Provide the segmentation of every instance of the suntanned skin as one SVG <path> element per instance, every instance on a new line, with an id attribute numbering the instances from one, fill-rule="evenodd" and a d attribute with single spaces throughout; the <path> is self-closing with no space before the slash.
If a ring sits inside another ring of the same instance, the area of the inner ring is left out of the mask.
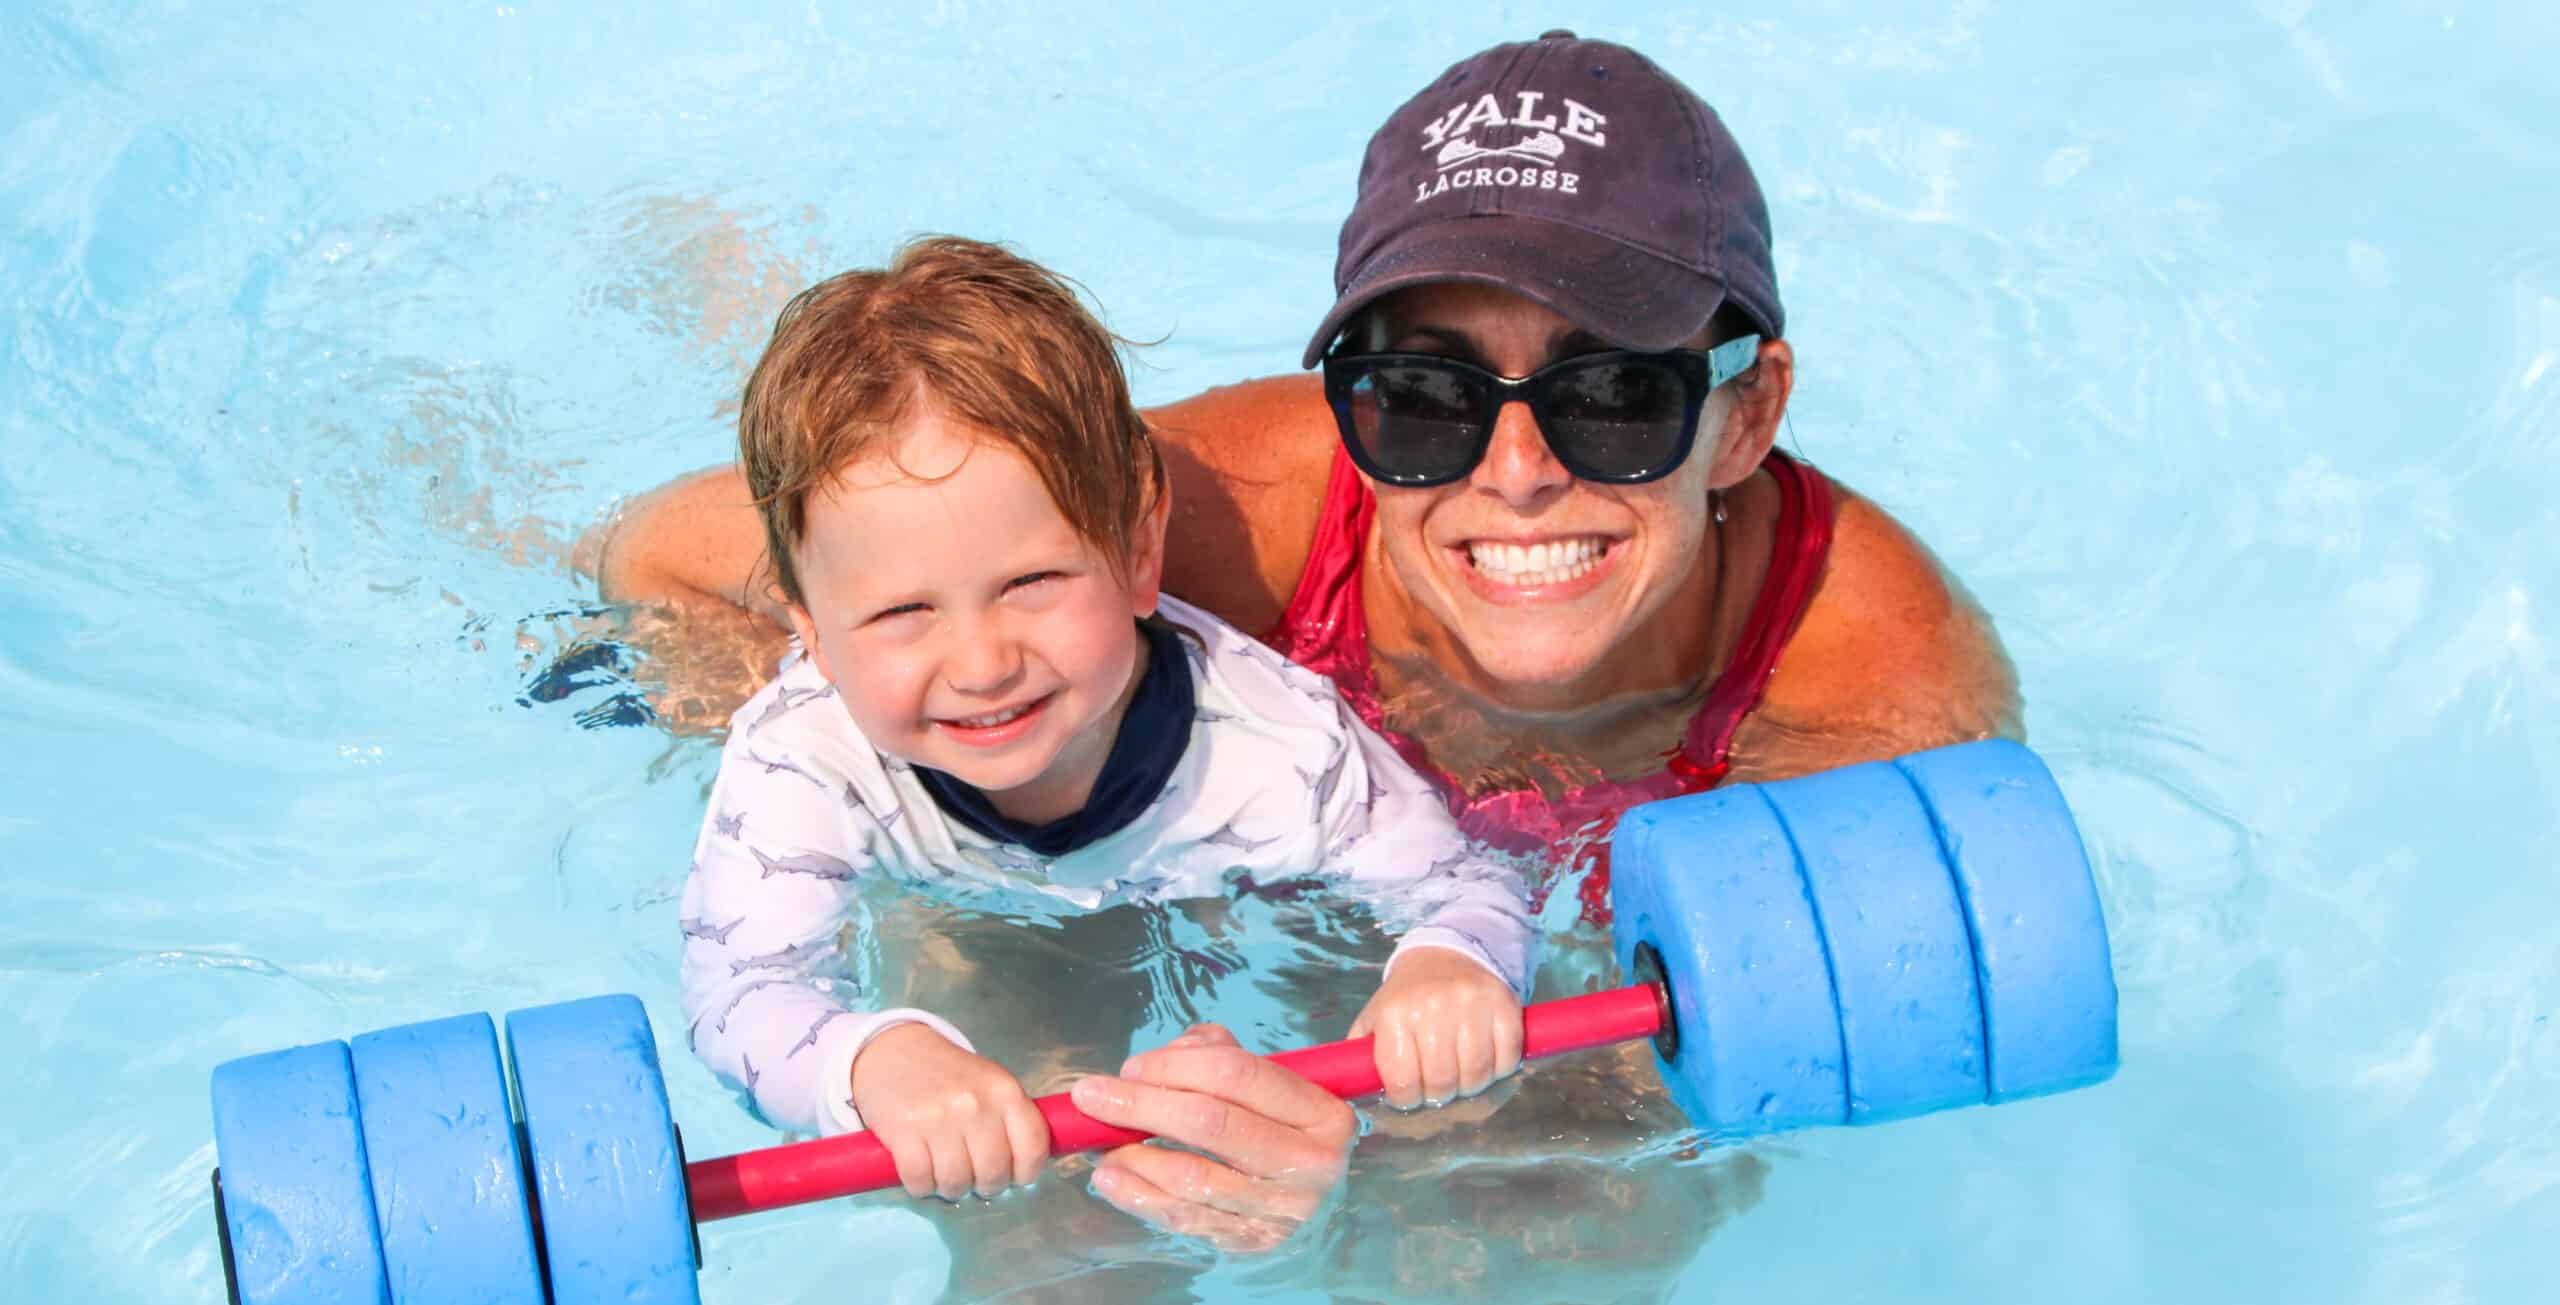
<path id="1" fill-rule="evenodd" d="M 1779 661 L 1761 705 L 1740 726 L 1733 749 L 1733 783 L 1778 778 L 1993 735 L 2020 735 L 2014 673 L 1987 620 L 1920 542 L 1881 509 L 1835 482 L 1838 511 L 1831 551 L 1818 591 Z M 1149 411 L 1173 483 L 1164 588 L 1250 632 L 1270 630 L 1284 610 L 1305 563 L 1338 437 L 1316 377 L 1296 376 L 1244 382 Z M 614 527 L 582 552 L 608 600 L 655 605 L 656 621 L 636 630 L 669 682 L 660 706 L 680 726 L 717 727 L 771 670 L 784 644 L 787 620 L 763 564 L 764 535 L 734 464 L 685 476 L 629 504 Z M 1566 753 L 1612 774 L 1659 762 L 1737 638 L 1765 567 L 1777 510 L 1777 487 L 1762 470 L 1727 490 L 1729 566 L 1750 580 L 1714 595 L 1705 656 L 1660 664 L 1651 683 L 1629 682 L 1577 712 L 1518 708 L 1458 691 L 1479 714 L 1462 729 L 1413 731 L 1443 766 L 1461 775 L 1488 717 L 1500 717 L 1499 748 L 1510 753 Z M 1364 596 L 1385 686 L 1414 695 L 1430 672 L 1411 652 L 1446 643 L 1394 593 L 1394 572 L 1376 556 L 1384 532 L 1375 532 L 1363 574 Z M 1534 435 L 1524 408 L 1506 408 L 1489 464 Z M 1612 758 L 1597 738 L 1629 739 Z M 1783 342 L 1770 342 L 1763 357 L 1788 356 Z M 1776 431 L 1776 412 L 1750 424 Z"/>
<path id="2" fill-rule="evenodd" d="M 1389 719 L 1470 789 L 1528 782 L 1550 788 L 1655 771 L 1740 640 L 1772 548 L 1780 491 L 1763 467 L 1793 383 L 1791 348 L 1768 340 L 1751 372 L 1709 397 L 1697 447 L 1678 471 L 1646 486 L 1598 486 L 1576 481 L 1556 465 L 1525 406 L 1504 408 L 1482 466 L 1462 482 L 1426 490 L 1384 489 L 1362 567 L 1363 601 Z M 2014 673 L 1987 620 L 1916 539 L 1875 505 L 1838 486 L 1834 540 L 1815 596 L 1732 747 L 1732 782 L 1768 780 L 2020 730 Z M 1270 1248 L 1313 1214 L 1343 1178 L 1359 1128 L 1351 1108 L 1204 1025 L 1170 1047 L 1078 1084 L 1076 1102 L 1090 1115 L 1179 1145 L 1120 1147 L 1098 1164 L 1093 1189 L 1111 1204 L 1157 1227 L 1240 1251 Z M 1339 438 L 1317 378 L 1300 376 L 1231 385 L 1148 413 L 1172 481 L 1164 588 L 1251 632 L 1275 626 L 1303 571 Z M 645 605 L 631 628 L 668 681 L 659 709 L 678 728 L 716 728 L 776 664 L 787 619 L 763 563 L 763 529 L 735 466 L 698 472 L 639 499 L 579 552 L 608 599 Z M 1496 290 L 1435 286 L 1400 293 L 1367 324 L 1372 346 L 1455 354 L 1513 377 L 1594 345 L 1548 311 Z M 1580 606 L 1471 607 L 1464 581 L 1464 539 L 1606 535 L 1618 570 Z M 1722 494 L 1727 520 L 1714 524 L 1710 491 Z M 1523 773 L 1520 756 L 1549 759 Z"/>

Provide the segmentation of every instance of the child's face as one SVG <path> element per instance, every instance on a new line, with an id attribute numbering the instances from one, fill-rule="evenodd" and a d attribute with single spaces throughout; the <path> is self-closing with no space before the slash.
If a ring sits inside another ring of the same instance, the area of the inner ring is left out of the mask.
<path id="1" fill-rule="evenodd" d="M 1029 823 L 1057 819 L 1083 806 L 1108 754 L 1139 669 L 1142 641 L 1134 621 L 1157 607 L 1164 502 L 1135 535 L 1130 575 L 1122 576 L 1064 519 L 1029 462 L 919 399 L 899 433 L 893 454 L 857 464 L 808 501 L 805 537 L 793 556 L 808 605 L 790 610 L 799 638 L 869 741 L 883 752 L 954 775 L 985 792 L 1006 815 Z"/>

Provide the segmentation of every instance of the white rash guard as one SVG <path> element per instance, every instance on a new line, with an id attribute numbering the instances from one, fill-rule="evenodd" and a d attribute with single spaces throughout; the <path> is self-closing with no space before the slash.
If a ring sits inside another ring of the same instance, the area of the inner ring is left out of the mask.
<path id="1" fill-rule="evenodd" d="M 1078 912 L 1125 903 L 1228 896 L 1238 882 L 1326 878 L 1375 907 L 1382 924 L 1404 927 L 1389 966 L 1416 947 L 1448 948 L 1473 959 L 1526 997 L 1537 939 L 1521 875 L 1463 839 L 1438 792 L 1344 706 L 1330 683 L 1211 616 L 1167 597 L 1161 614 L 1200 637 L 1182 640 L 1196 703 L 1189 741 L 1168 782 L 1127 827 L 1053 858 L 987 836 L 945 814 L 910 766 L 869 746 L 814 663 L 797 657 L 734 715 L 681 905 L 683 998 L 692 1047 L 717 1073 L 747 1090 L 769 1123 L 803 1133 L 837 1133 L 863 1127 L 850 1098 L 850 1065 L 870 1038 L 900 1023 L 923 1023 L 961 1047 L 975 1050 L 956 1027 L 923 1009 L 872 1009 L 842 964 L 859 877 L 892 876 L 951 898 L 978 891 L 1032 892 Z"/>

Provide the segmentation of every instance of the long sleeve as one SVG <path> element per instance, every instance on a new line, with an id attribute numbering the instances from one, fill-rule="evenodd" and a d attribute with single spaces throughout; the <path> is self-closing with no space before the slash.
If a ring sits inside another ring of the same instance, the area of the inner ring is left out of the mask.
<path id="1" fill-rule="evenodd" d="M 1468 840 L 1456 825 L 1440 795 L 1379 736 L 1353 717 L 1348 707 L 1337 705 L 1344 743 L 1311 778 L 1319 795 L 1328 870 L 1346 877 L 1400 936 L 1389 966 L 1415 948 L 1436 947 L 1457 951 L 1485 966 L 1526 1000 L 1536 961 L 1536 933 L 1523 876 Z"/>
<path id="2" fill-rule="evenodd" d="M 837 1133 L 862 1127 L 850 1097 L 850 1065 L 868 1040 L 901 1023 L 923 1022 L 965 1049 L 970 1045 L 954 1027 L 923 1010 L 871 1010 L 869 977 L 846 970 L 847 938 L 865 926 L 856 881 L 874 870 L 873 848 L 885 843 L 885 832 L 847 785 L 831 782 L 821 769 L 789 754 L 759 753 L 752 730 L 736 730 L 724 752 L 681 904 L 683 1001 L 692 1049 L 723 1078 L 745 1089 L 768 1123 L 803 1133 Z"/>

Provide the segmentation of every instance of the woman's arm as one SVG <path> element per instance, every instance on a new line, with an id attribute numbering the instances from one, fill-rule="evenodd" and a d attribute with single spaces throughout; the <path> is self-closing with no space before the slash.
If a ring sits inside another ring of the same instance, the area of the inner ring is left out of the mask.
<path id="1" fill-rule="evenodd" d="M 1839 501 L 1832 547 L 1816 596 L 1776 666 L 1760 706 L 1738 728 L 1732 748 L 1732 783 L 1773 780 L 1995 736 L 2023 740 L 2024 730 L 2016 673 L 1986 613 L 1915 536 L 1878 506 L 1834 482 Z"/>
<path id="2" fill-rule="evenodd" d="M 574 569 L 595 579 L 604 600 L 624 607 L 618 638 L 641 654 L 645 664 L 640 673 L 660 722 L 680 734 L 716 732 L 732 711 L 772 675 L 788 642 L 787 618 L 764 565 L 763 528 L 734 465 L 692 473 L 628 502 L 580 541 L 573 556 Z"/>
<path id="3" fill-rule="evenodd" d="M 595 579 L 605 600 L 685 607 L 719 605 L 757 616 L 776 629 L 787 629 L 787 618 L 764 561 L 764 529 L 735 463 L 690 473 L 628 502 L 578 544 L 572 565 Z"/>

